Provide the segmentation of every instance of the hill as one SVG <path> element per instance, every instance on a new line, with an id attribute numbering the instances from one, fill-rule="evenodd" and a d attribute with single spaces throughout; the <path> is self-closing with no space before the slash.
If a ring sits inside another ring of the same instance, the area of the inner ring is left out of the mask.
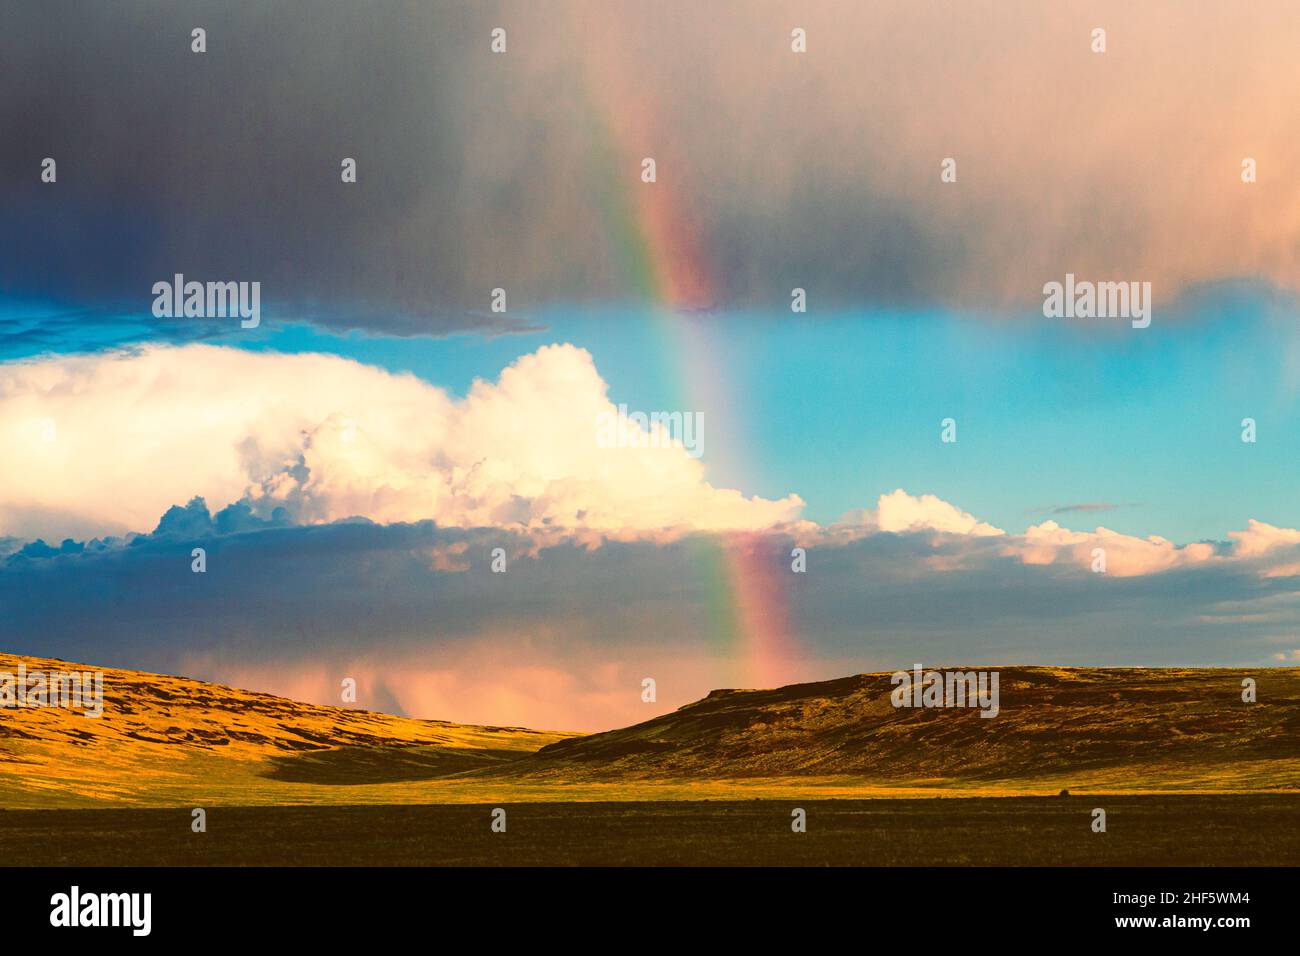
<path id="1" fill-rule="evenodd" d="M 940 787 L 1051 792 L 1056 788 L 1232 790 L 1296 789 L 1300 784 L 1300 669 L 1122 669 L 1039 667 L 1000 667 L 1000 708 L 997 716 L 983 719 L 975 709 L 893 707 L 889 674 L 869 674 L 767 690 L 715 691 L 702 700 L 628 728 L 554 742 L 508 770 L 512 776 L 554 777 L 572 781 L 660 779 L 687 780 L 770 778 L 850 778 L 873 786 Z M 1248 675 L 1257 681 L 1258 702 L 1242 702 L 1242 679 Z"/>
<path id="2" fill-rule="evenodd" d="M 0 807 L 124 805 L 174 805 L 348 802 L 408 802 L 419 797 L 403 790 L 415 783 L 513 760 L 567 735 L 514 728 L 476 726 L 406 718 L 356 709 L 313 705 L 185 678 L 0 654 L 0 672 L 15 673 L 21 663 L 30 672 L 103 670 L 103 714 L 97 718 L 66 708 L 0 709 Z"/>
<path id="3" fill-rule="evenodd" d="M 1059 791 L 1127 793 L 1160 792 L 1225 793 L 1300 791 L 1300 669 L 1158 669 L 1002 667 L 998 716 L 986 719 L 973 709 L 894 708 L 889 674 L 869 674 L 766 690 L 719 690 L 688 706 L 627 728 L 586 736 L 405 718 L 353 709 L 319 706 L 178 677 L 104 668 L 104 713 L 99 719 L 61 708 L 0 709 L 0 808 L 332 805 L 610 800 L 801 798 L 931 795 L 1053 795 Z M 58 661 L 0 655 L 0 671 L 87 669 Z M 1243 703 L 1240 684 L 1246 675 L 1258 680 L 1258 702 Z"/>

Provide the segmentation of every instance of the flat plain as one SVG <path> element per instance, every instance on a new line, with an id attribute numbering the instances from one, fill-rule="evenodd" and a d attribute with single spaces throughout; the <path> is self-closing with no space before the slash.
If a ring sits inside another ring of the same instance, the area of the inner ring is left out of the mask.
<path id="1" fill-rule="evenodd" d="M 639 866 L 964 866 L 1189 866 L 1300 865 L 1300 795 L 1128 795 L 1112 796 L 875 799 L 526 803 L 505 805 L 506 832 L 493 832 L 491 805 L 251 807 L 207 808 L 207 833 L 192 833 L 190 809 L 0 811 L 0 855 L 11 864 L 85 866 L 265 865 L 278 866 L 531 866 L 554 865 Z M 1092 810 L 1099 806 L 1107 810 L 1107 832 L 1092 832 Z M 793 833 L 791 812 L 797 807 L 806 811 L 807 832 Z"/>

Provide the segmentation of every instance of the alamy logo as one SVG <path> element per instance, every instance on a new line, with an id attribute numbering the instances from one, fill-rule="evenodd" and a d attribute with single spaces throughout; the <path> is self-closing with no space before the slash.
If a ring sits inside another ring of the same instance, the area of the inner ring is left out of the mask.
<path id="1" fill-rule="evenodd" d="M 699 412 L 629 412 L 626 405 L 620 404 L 615 412 L 603 411 L 597 414 L 597 446 L 601 448 L 651 447 L 655 448 L 679 445 L 692 457 L 698 458 L 702 455 L 703 427 L 703 414 Z"/>
<path id="2" fill-rule="evenodd" d="M 980 708 L 980 716 L 984 718 L 996 717 L 1000 709 L 999 694 L 999 673 L 995 671 L 923 671 L 921 664 L 915 664 L 912 672 L 898 671 L 891 676 L 891 683 L 896 687 L 891 693 L 891 702 L 895 708 L 910 707 L 948 708 L 959 707 Z"/>
<path id="3" fill-rule="evenodd" d="M 151 893 L 82 893 L 77 885 L 73 885 L 68 893 L 56 893 L 51 898 L 50 925 L 56 927 L 131 927 L 134 936 L 148 936 L 151 931 Z"/>
<path id="4" fill-rule="evenodd" d="M 260 282 L 235 281 L 213 282 L 185 281 L 183 274 L 174 274 L 173 282 L 159 281 L 153 285 L 152 292 L 155 297 L 151 313 L 158 318 L 214 318 L 241 317 L 240 328 L 251 329 L 260 326 Z"/>
<path id="5" fill-rule="evenodd" d="M 1134 281 L 1106 282 L 1076 281 L 1074 273 L 1067 273 L 1064 283 L 1053 281 L 1043 285 L 1044 300 L 1043 315 L 1050 318 L 1129 318 L 1133 328 L 1147 328 L 1151 321 L 1151 283 Z"/>
<path id="6" fill-rule="evenodd" d="M 103 715 L 103 671 L 87 672 L 54 671 L 48 674 L 39 670 L 28 672 L 25 665 L 20 663 L 16 674 L 0 670 L 0 708 L 24 708 L 57 707 L 83 710 L 87 717 L 97 718 Z"/>

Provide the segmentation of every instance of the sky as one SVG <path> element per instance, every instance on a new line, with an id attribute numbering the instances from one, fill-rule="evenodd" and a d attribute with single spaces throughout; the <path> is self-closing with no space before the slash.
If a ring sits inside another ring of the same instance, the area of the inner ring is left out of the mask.
<path id="1" fill-rule="evenodd" d="M 717 4 L 560 3 L 550 4 L 280 4 L 265 10 L 194 3 L 22 9 L 0 43 L 15 80 L 0 89 L 0 118 L 15 134 L 0 171 L 0 645 L 11 651 L 192 676 L 334 704 L 344 677 L 358 680 L 360 707 L 458 721 L 594 731 L 649 718 L 724 686 L 765 686 L 924 663 L 1277 666 L 1300 661 L 1300 404 L 1300 100 L 1289 94 L 1300 16 L 1290 4 L 1054 4 Z M 1066 278 L 1151 283 L 1151 323 L 1044 315 L 1044 284 Z M 156 317 L 153 284 L 173 277 L 261 283 L 259 326 L 223 316 Z M 688 415 L 699 446 L 634 420 L 600 431 L 618 411 Z M 341 181 L 342 158 L 356 158 L 357 182 Z"/>

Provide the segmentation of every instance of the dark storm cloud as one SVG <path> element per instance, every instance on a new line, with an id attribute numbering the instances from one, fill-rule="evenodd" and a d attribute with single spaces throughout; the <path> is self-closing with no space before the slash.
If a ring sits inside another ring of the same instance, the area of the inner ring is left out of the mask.
<path id="1" fill-rule="evenodd" d="M 519 125 L 492 103 L 502 98 L 509 73 L 491 68 L 485 50 L 487 13 L 469 5 L 318 3 L 54 3 L 10 7 L 0 39 L 0 127 L 5 130 L 0 189 L 5 215 L 0 234 L 0 280 L 6 293 L 26 298 L 149 313 L 152 284 L 180 272 L 191 278 L 261 280 L 268 310 L 285 319 L 307 315 L 341 325 L 376 324 L 397 332 L 510 327 L 512 323 L 487 311 L 489 290 L 518 277 L 518 239 L 509 233 L 534 216 L 537 197 L 513 191 L 541 132 L 540 118 Z M 473 169 L 468 151 L 479 125 L 513 125 L 519 167 L 484 177 Z M 59 163 L 57 185 L 39 182 L 40 162 L 49 155 Z M 197 25 L 207 29 L 208 53 L 191 53 L 190 30 Z M 358 183 L 340 183 L 342 158 L 358 159 Z M 476 261 L 493 245 L 498 252 L 492 265 Z"/>
<path id="2" fill-rule="evenodd" d="M 859 3 L 403 2 L 47 2 L 10 5 L 0 37 L 0 204 L 0 293 L 65 309 L 148 313 L 151 283 L 172 277 L 262 282 L 265 316 L 406 334 L 526 327 L 530 309 L 579 300 L 685 296 L 678 306 L 786 308 L 792 286 L 807 287 L 813 311 L 844 305 L 1035 302 L 1045 281 L 1072 272 L 1152 279 L 1162 301 L 1187 284 L 1241 274 L 1289 286 L 1297 280 L 1296 223 L 1280 213 L 1294 197 L 1296 103 L 1285 82 L 1300 24 L 1290 3 L 1259 3 L 1251 17 L 1166 5 L 1101 4 L 1114 49 L 1099 57 L 1087 47 L 1093 19 L 1037 3 L 983 3 L 928 9 L 906 2 Z M 1236 165 L 1248 144 L 1261 178 L 1244 193 Z M 791 24 L 808 29 L 808 53 L 790 52 Z M 638 181 L 642 156 L 660 162 L 655 186 Z M 508 27 L 508 54 L 490 53 L 490 30 Z M 958 182 L 939 183 L 940 159 L 958 158 Z M 489 311 L 491 289 L 508 289 L 508 314 Z M 41 160 L 58 160 L 58 184 L 39 182 Z M 340 183 L 342 158 L 358 160 L 359 182 Z M 190 52 L 190 30 L 207 29 L 207 53 Z M 40 332 L 18 330 L 23 352 Z"/>
<path id="3" fill-rule="evenodd" d="M 9 294 L 101 309 L 147 312 L 152 284 L 179 272 L 191 279 L 261 280 L 267 315 L 405 334 L 528 328 L 527 309 L 560 302 L 662 295 L 665 278 L 646 269 L 701 270 L 706 287 L 674 305 L 716 307 L 757 302 L 783 306 L 793 285 L 814 285 L 819 304 L 923 298 L 946 251 L 910 218 L 905 202 L 875 187 L 869 162 L 849 174 L 827 163 L 816 131 L 792 136 L 829 91 L 800 84 L 785 56 L 767 65 L 796 84 L 781 97 L 735 89 L 705 52 L 716 40 L 679 29 L 686 6 L 656 18 L 632 6 L 561 3 L 545 11 L 529 4 L 293 2 L 270 4 L 41 4 L 12 13 L 0 49 L 6 68 L 0 118 L 11 144 L 0 166 L 0 194 L 7 213 L 0 231 L 0 279 Z M 656 227 L 639 207 L 641 156 L 659 157 L 666 199 Z M 488 51 L 490 29 L 508 24 L 514 46 L 506 57 Z M 39 182 L 40 162 L 49 155 L 59 163 L 55 187 Z M 359 161 L 358 183 L 341 184 L 339 163 L 346 156 Z M 510 314 L 489 311 L 490 290 L 508 289 Z M 190 30 L 207 29 L 207 53 L 190 52 Z M 604 90 L 612 61 L 624 86 Z M 725 105 L 738 94 L 745 105 L 740 114 Z"/>

